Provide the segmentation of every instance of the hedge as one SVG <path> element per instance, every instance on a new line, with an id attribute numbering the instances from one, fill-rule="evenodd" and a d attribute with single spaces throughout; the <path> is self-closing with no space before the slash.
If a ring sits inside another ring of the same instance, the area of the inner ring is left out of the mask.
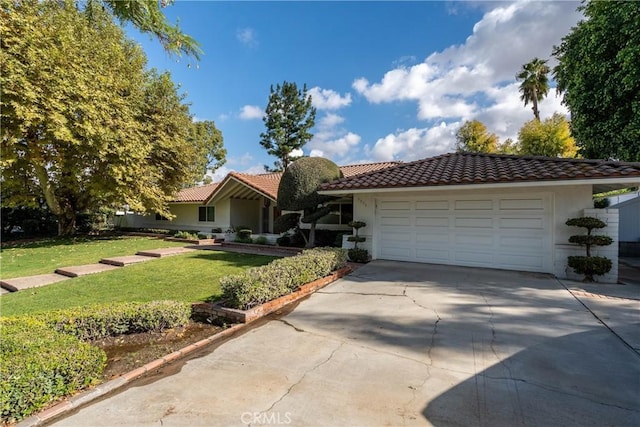
<path id="1" fill-rule="evenodd" d="M 317 249 L 306 250 L 295 256 L 278 259 L 265 266 L 258 267 L 249 269 L 242 273 L 225 277 L 220 280 L 223 296 L 224 305 L 232 308 L 247 309 L 274 299 L 292 292 L 304 284 L 328 275 L 333 271 L 343 267 L 346 263 L 346 251 L 338 248 L 315 248 Z"/>
<path id="2" fill-rule="evenodd" d="M 126 303 L 94 305 L 49 312 L 37 315 L 38 319 L 53 327 L 58 331 L 73 335 L 84 340 L 92 340 L 111 336 L 134 333 L 156 331 L 161 331 L 188 323 L 191 315 L 191 305 L 185 302 L 169 301 L 154 301 L 145 303 Z"/>
<path id="3" fill-rule="evenodd" d="M 60 398 L 73 393 L 100 380 L 107 360 L 106 354 L 100 349 L 82 341 L 137 332 L 160 331 L 188 323 L 191 312 L 191 304 L 175 301 L 155 301 L 146 303 L 124 303 L 95 305 L 10 318 L 0 318 L 0 359 L 2 363 L 0 383 L 0 402 L 2 421 L 6 423 L 16 421 L 28 416 Z"/>
<path id="4" fill-rule="evenodd" d="M 2 362 L 0 381 L 0 398 L 1 418 L 4 423 L 16 421 L 33 414 L 58 398 L 75 392 L 100 380 L 107 358 L 104 351 L 81 341 L 76 337 L 58 332 L 37 319 L 24 317 L 0 319 L 0 355 Z"/>

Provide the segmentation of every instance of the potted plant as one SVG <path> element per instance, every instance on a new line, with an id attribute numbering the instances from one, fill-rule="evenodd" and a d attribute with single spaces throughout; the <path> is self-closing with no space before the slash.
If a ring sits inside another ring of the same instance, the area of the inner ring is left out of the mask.
<path id="1" fill-rule="evenodd" d="M 605 228 L 607 224 L 597 218 L 591 217 L 581 217 L 577 218 L 572 218 L 566 221 L 566 225 L 586 228 L 587 234 L 569 236 L 569 242 L 586 247 L 586 256 L 568 256 L 568 264 L 577 274 L 584 274 L 584 282 L 594 282 L 594 275 L 603 275 L 612 269 L 612 261 L 606 257 L 591 256 L 591 246 L 603 246 L 610 245 L 613 241 L 611 237 L 603 235 L 593 235 L 591 230 Z"/>
<path id="2" fill-rule="evenodd" d="M 359 236 L 359 229 L 366 226 L 366 223 L 362 221 L 352 221 L 347 224 L 355 230 L 355 235 L 349 236 L 346 240 L 354 243 L 354 248 L 348 250 L 348 256 L 351 261 L 361 263 L 366 263 L 369 259 L 369 255 L 367 250 L 358 248 L 358 243 L 366 241 L 366 238 Z"/>

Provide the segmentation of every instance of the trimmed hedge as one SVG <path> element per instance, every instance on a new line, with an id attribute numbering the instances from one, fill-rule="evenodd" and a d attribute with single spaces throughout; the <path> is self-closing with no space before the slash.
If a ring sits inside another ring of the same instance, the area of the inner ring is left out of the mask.
<path id="1" fill-rule="evenodd" d="M 0 403 L 2 422 L 17 421 L 34 413 L 61 397 L 71 394 L 100 380 L 107 360 L 106 354 L 100 349 L 82 341 L 138 332 L 161 331 L 188 323 L 191 315 L 191 304 L 173 301 L 154 301 L 146 303 L 124 303 L 95 305 L 17 317 L 0 319 L 0 357 L 2 361 L 0 384 Z"/>
<path id="2" fill-rule="evenodd" d="M 60 397 L 73 393 L 99 381 L 107 361 L 107 357 L 103 350 L 80 341 L 76 337 L 58 332 L 43 322 L 32 318 L 0 318 L 0 355 L 2 362 L 0 381 L 0 398 L 1 418 L 4 423 L 16 421 L 35 413 Z"/>
<path id="3" fill-rule="evenodd" d="M 145 303 L 126 303 L 94 305 L 50 312 L 37 315 L 38 319 L 51 326 L 58 331 L 73 335 L 84 340 L 93 340 L 117 335 L 155 331 L 159 332 L 171 328 L 188 324 L 191 313 L 191 305 L 185 302 L 169 301 L 153 301 Z"/>
<path id="4" fill-rule="evenodd" d="M 306 250 L 295 256 L 278 259 L 265 266 L 248 269 L 243 273 L 223 278 L 220 281 L 223 292 L 223 298 L 225 306 L 246 310 L 292 292 L 307 283 L 328 275 L 333 271 L 343 267 L 346 263 L 346 251 L 338 248 L 315 248 L 317 249 Z"/>

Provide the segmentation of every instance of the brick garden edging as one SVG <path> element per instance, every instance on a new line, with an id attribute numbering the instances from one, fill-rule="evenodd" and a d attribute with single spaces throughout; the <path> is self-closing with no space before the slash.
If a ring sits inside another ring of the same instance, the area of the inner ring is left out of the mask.
<path id="1" fill-rule="evenodd" d="M 191 239 L 181 238 L 169 237 L 165 237 L 164 240 L 167 241 L 177 242 L 188 243 L 195 245 L 212 245 L 216 243 L 216 239 Z"/>
<path id="2" fill-rule="evenodd" d="M 249 323 L 280 309 L 289 304 L 303 298 L 352 272 L 350 267 L 344 267 L 329 275 L 303 285 L 296 291 L 252 308 L 248 310 L 241 310 L 224 307 L 220 304 L 208 303 L 197 303 L 192 305 L 192 311 L 193 315 L 206 317 L 213 321 L 220 320 L 224 320 L 236 323 Z"/>

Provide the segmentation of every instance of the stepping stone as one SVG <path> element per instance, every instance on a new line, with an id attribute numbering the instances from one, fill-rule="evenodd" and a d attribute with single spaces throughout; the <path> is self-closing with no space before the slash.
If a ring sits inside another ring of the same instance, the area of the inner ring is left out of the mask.
<path id="1" fill-rule="evenodd" d="M 137 252 L 137 255 L 142 256 L 151 257 L 155 257 L 159 258 L 168 256 L 177 255 L 189 252 L 193 252 L 195 249 L 188 248 L 184 247 L 172 247 L 170 248 L 162 248 Z"/>
<path id="2" fill-rule="evenodd" d="M 69 277 L 53 273 L 51 274 L 47 274 L 23 277 L 11 279 L 7 279 L 0 281 L 0 286 L 3 288 L 13 292 L 25 289 L 38 287 L 47 285 L 69 279 Z"/>
<path id="3" fill-rule="evenodd" d="M 56 269 L 55 273 L 70 277 L 77 277 L 111 270 L 121 268 L 114 265 L 104 264 L 99 264 L 94 264 L 75 266 L 65 267 Z"/>
<path id="4" fill-rule="evenodd" d="M 129 256 L 123 256 L 108 258 L 101 259 L 100 262 L 102 264 L 107 264 L 116 266 L 121 267 L 132 264 L 149 261 L 155 258 L 153 257 L 144 256 L 136 255 L 131 255 Z"/>

